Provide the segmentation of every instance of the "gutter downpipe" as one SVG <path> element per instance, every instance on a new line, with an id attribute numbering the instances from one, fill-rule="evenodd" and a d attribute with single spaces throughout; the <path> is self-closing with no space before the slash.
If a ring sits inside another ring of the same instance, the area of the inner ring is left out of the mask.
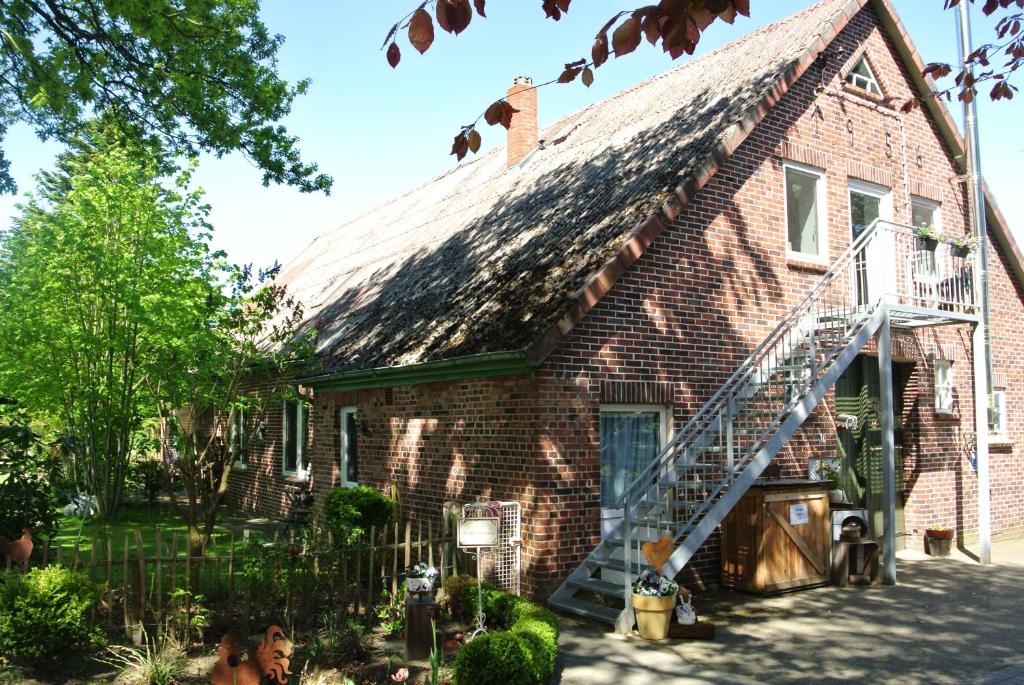
<path id="1" fill-rule="evenodd" d="M 978 527 L 980 546 L 979 562 L 984 565 L 991 564 L 991 533 L 990 490 L 988 437 L 989 431 L 988 419 L 992 376 L 987 235 L 975 97 L 963 103 L 967 173 L 970 184 L 969 190 L 971 219 L 978 244 L 974 283 L 976 292 L 981 295 L 981 321 L 976 325 L 972 340 L 975 396 L 975 413 Z M 965 68 L 972 49 L 969 8 L 970 3 L 961 2 L 959 6 L 958 43 L 961 54 L 961 69 Z M 967 67 L 972 76 L 974 67 Z"/>

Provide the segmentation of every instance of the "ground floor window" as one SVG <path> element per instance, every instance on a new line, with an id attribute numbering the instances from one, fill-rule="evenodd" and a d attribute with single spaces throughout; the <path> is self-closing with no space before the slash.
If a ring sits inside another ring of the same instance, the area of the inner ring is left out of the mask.
<path id="1" fill-rule="evenodd" d="M 946 414 L 952 413 L 954 406 L 954 394 L 952 365 L 949 360 L 935 360 L 935 412 Z"/>
<path id="2" fill-rule="evenodd" d="M 999 436 L 1005 436 L 1007 432 L 1006 397 L 1005 389 L 995 388 L 992 394 L 992 405 L 989 411 L 989 423 L 990 433 Z"/>
<path id="3" fill-rule="evenodd" d="M 667 440 L 668 426 L 668 412 L 665 407 L 650 405 L 603 405 L 600 410 L 601 494 L 602 508 L 616 508 L 626 488 L 656 457 Z"/>
<path id="4" fill-rule="evenodd" d="M 300 478 L 305 478 L 308 472 L 304 447 L 306 431 L 306 410 L 303 402 L 299 400 L 286 400 L 283 405 L 282 471 L 285 475 Z"/>
<path id="5" fill-rule="evenodd" d="M 235 410 L 229 429 L 229 444 L 235 467 L 245 467 L 248 462 L 248 448 L 246 431 L 247 423 L 247 417 L 244 409 L 240 408 Z"/>
<path id="6" fill-rule="evenodd" d="M 342 482 L 346 485 L 356 485 L 358 481 L 358 411 L 356 407 L 345 407 L 340 410 L 340 431 L 341 435 L 339 471 Z"/>

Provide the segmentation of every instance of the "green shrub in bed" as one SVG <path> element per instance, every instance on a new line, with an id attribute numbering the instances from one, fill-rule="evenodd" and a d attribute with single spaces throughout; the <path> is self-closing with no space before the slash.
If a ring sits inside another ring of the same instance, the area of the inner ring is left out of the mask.
<path id="1" fill-rule="evenodd" d="M 489 629 L 494 631 L 477 637 L 460 650 L 454 663 L 454 677 L 456 685 L 486 682 L 490 685 L 547 685 L 553 675 L 557 653 L 558 633 L 557 621 L 553 613 L 541 606 L 489 586 L 484 585 L 483 603 Z M 478 597 L 476 584 L 460 585 L 457 601 L 475 613 Z"/>
<path id="2" fill-rule="evenodd" d="M 82 652 L 105 643 L 105 636 L 102 630 L 90 621 L 90 612 L 101 596 L 100 588 L 83 573 L 71 571 L 63 567 L 52 566 L 42 569 L 35 569 L 24 575 L 10 574 L 0 584 L 0 662 L 4 659 L 31 666 L 43 666 L 60 659 L 73 652 Z"/>

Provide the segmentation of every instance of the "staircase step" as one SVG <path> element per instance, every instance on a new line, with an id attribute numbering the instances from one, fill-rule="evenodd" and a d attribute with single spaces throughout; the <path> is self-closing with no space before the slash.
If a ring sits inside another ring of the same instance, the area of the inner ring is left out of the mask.
<path id="1" fill-rule="evenodd" d="M 568 581 L 569 586 L 578 589 L 588 591 L 607 596 L 621 598 L 623 597 L 624 588 L 622 583 L 615 583 L 595 578 L 591 578 L 580 580 L 574 580 L 570 578 Z"/>
<path id="2" fill-rule="evenodd" d="M 607 558 L 602 559 L 590 559 L 589 562 L 601 568 L 622 572 L 626 572 L 625 562 L 623 559 Z M 632 564 L 630 573 L 637 574 L 646 566 L 643 564 Z"/>
<path id="3" fill-rule="evenodd" d="M 618 617 L 620 610 L 573 597 L 565 600 L 549 599 L 548 604 L 554 609 L 604 623 L 614 624 Z"/>

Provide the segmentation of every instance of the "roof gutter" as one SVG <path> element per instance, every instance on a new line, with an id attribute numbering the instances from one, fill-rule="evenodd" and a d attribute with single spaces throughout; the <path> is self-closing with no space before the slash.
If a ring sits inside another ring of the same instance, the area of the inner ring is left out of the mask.
<path id="1" fill-rule="evenodd" d="M 333 372 L 304 376 L 295 379 L 295 383 L 322 391 L 347 391 L 463 380 L 485 377 L 528 374 L 535 370 L 536 364 L 530 361 L 523 350 L 479 354 L 420 363 L 341 372 Z"/>

